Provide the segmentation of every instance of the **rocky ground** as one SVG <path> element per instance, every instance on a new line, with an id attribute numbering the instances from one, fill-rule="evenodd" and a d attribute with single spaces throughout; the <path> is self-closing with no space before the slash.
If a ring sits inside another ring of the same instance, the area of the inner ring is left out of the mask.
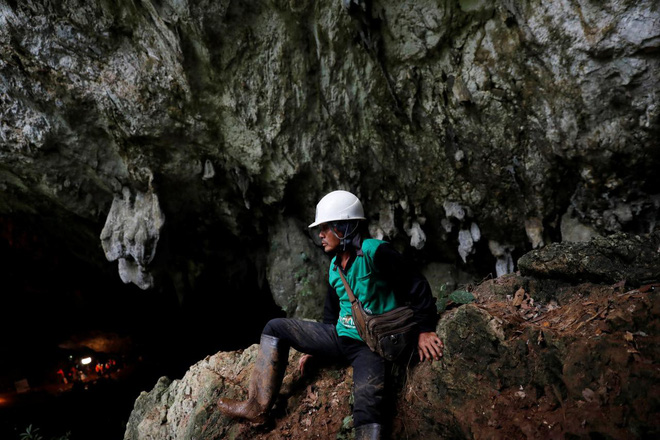
<path id="1" fill-rule="evenodd" d="M 475 298 L 469 305 L 449 302 L 436 328 L 446 345 L 444 357 L 440 362 L 411 365 L 408 369 L 394 367 L 391 438 L 558 439 L 604 438 L 611 439 L 652 438 L 660 433 L 660 293 L 660 233 L 645 237 L 619 236 L 615 239 L 632 251 L 654 246 L 655 253 L 647 254 L 649 273 L 657 278 L 652 282 L 632 284 L 622 277 L 618 282 L 568 281 L 558 275 L 576 272 L 573 263 L 554 267 L 552 278 L 538 273 L 532 276 L 519 272 L 465 287 Z M 161 379 L 152 390 L 139 396 L 126 429 L 125 440 L 148 439 L 209 439 L 352 438 L 351 399 L 351 370 L 340 365 L 322 366 L 302 378 L 296 367 L 300 354 L 292 351 L 284 385 L 269 422 L 261 427 L 229 420 L 215 409 L 218 396 L 244 397 L 257 348 L 256 344 L 244 350 L 217 353 L 195 364 L 181 380 Z M 530 265 L 542 261 L 550 253 L 562 249 L 567 261 L 593 254 L 600 244 L 593 240 L 591 246 L 567 244 L 525 255 Z"/>

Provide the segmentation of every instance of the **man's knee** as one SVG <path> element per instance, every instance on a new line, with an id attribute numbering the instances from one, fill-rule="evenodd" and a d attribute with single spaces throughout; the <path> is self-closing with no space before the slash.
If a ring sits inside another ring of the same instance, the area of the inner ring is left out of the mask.
<path id="1" fill-rule="evenodd" d="M 274 318 L 269 321 L 263 329 L 262 334 L 282 338 L 281 331 L 287 323 L 283 322 L 288 318 Z"/>

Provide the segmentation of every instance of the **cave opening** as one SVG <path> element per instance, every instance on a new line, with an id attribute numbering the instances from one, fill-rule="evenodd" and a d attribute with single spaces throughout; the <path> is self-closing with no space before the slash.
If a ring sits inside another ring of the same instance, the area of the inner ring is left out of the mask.
<path id="1" fill-rule="evenodd" d="M 0 321 L 3 354 L 0 358 L 0 438 L 17 438 L 31 425 L 39 427 L 44 438 L 58 437 L 71 430 L 70 440 L 92 438 L 122 439 L 128 417 L 140 392 L 151 390 L 160 377 L 181 378 L 191 365 L 218 351 L 244 348 L 257 341 L 267 319 L 284 314 L 274 303 L 266 283 L 262 283 L 258 256 L 251 246 L 223 236 L 222 248 L 197 265 L 193 286 L 182 297 L 177 282 L 178 264 L 191 265 L 174 259 L 166 262 L 175 269 L 163 271 L 158 288 L 146 290 L 122 282 L 117 272 L 117 263 L 106 261 L 99 242 L 84 253 L 68 239 L 68 234 L 91 235 L 76 229 L 84 227 L 73 222 L 68 233 L 57 235 L 48 219 L 22 215 L 0 216 L 0 264 L 3 269 L 3 309 L 7 318 Z M 184 236 L 189 248 L 200 245 Z M 171 239 L 163 246 L 183 246 Z M 211 247 L 220 245 L 210 237 Z M 99 231 L 102 225 L 90 225 Z M 84 358 L 90 366 L 81 365 Z"/>

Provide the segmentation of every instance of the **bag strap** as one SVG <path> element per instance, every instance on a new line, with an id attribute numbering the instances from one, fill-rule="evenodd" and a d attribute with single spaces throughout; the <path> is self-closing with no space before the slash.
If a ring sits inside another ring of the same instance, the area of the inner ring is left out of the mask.
<path id="1" fill-rule="evenodd" d="M 353 319 L 359 336 L 364 340 L 373 352 L 375 348 L 373 340 L 369 338 L 367 331 L 366 320 L 367 317 L 362 305 L 353 293 L 344 275 L 342 268 L 336 265 L 348 296 L 351 304 Z"/>
<path id="2" fill-rule="evenodd" d="M 357 299 L 353 293 L 343 273 L 343 269 L 339 266 L 335 265 L 338 270 L 348 296 L 351 303 L 352 305 Z"/>

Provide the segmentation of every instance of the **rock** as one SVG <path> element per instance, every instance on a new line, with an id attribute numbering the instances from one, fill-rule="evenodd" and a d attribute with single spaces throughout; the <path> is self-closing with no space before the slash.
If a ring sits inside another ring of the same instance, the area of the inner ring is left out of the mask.
<path id="1" fill-rule="evenodd" d="M 525 227 L 527 235 L 534 249 L 544 246 L 543 233 L 544 228 L 541 220 L 537 218 L 531 218 L 526 220 L 525 221 Z"/>
<path id="2" fill-rule="evenodd" d="M 436 299 L 447 293 L 452 292 L 462 285 L 474 284 L 475 280 L 473 275 L 460 270 L 454 265 L 443 263 L 432 263 L 422 269 L 423 274 L 427 280 Z"/>
<path id="3" fill-rule="evenodd" d="M 526 319 L 523 307 L 517 307 L 506 296 L 531 281 L 519 275 L 509 275 L 476 285 L 472 292 L 477 299 L 475 303 L 452 308 L 443 314 L 436 330 L 445 343 L 444 358 L 438 362 L 411 365 L 408 372 L 400 368 L 394 369 L 391 438 L 515 438 L 542 439 L 567 436 L 582 438 L 597 436 L 611 438 L 652 437 L 660 432 L 656 389 L 660 380 L 657 364 L 660 354 L 660 296 L 655 292 L 634 289 L 621 294 L 613 286 L 584 284 L 569 287 L 562 292 L 560 305 L 535 302 L 536 317 Z M 143 393 L 137 400 L 126 429 L 125 440 L 158 439 L 274 438 L 331 439 L 350 435 L 351 393 L 351 371 L 340 365 L 321 365 L 309 377 L 301 377 L 296 370 L 299 353 L 292 351 L 283 387 L 268 424 L 259 427 L 226 418 L 215 410 L 215 402 L 219 396 L 244 398 L 258 346 L 254 345 L 245 350 L 215 354 L 195 364 L 181 380 L 161 379 L 151 391 Z M 617 316 L 615 325 L 608 325 L 611 316 Z"/>
<path id="4" fill-rule="evenodd" d="M 626 290 L 626 283 L 604 284 L 555 282 L 520 274 L 510 274 L 467 287 L 476 301 L 466 305 L 455 304 L 442 314 L 436 330 L 446 346 L 440 362 L 394 366 L 387 428 L 394 438 L 513 438 L 542 439 L 558 437 L 650 438 L 660 433 L 658 397 L 660 348 L 660 283 Z M 296 368 L 300 354 L 292 350 L 283 386 L 268 424 L 257 427 L 224 417 L 214 407 L 219 395 L 244 398 L 258 346 L 254 345 L 245 350 L 215 354 L 193 365 L 181 380 L 160 379 L 152 391 L 143 393 L 137 400 L 126 429 L 125 440 L 245 438 L 266 439 L 287 437 L 334 439 L 351 434 L 351 372 L 342 365 L 317 365 L 312 374 L 302 378 Z M 648 255 L 650 243 L 657 254 L 658 237 L 633 238 L 618 234 L 605 241 L 595 239 L 578 247 L 585 255 L 615 247 L 632 255 Z M 608 276 L 616 279 L 622 270 L 637 270 L 631 265 L 622 265 Z"/>
<path id="5" fill-rule="evenodd" d="M 161 229 L 166 221 L 160 206 L 157 195 L 153 192 L 132 194 L 129 189 L 125 187 L 122 198 L 115 197 L 100 237 L 106 257 L 110 261 L 118 260 L 119 272 L 121 278 L 124 283 L 132 283 L 143 289 L 153 288 L 153 277 L 149 270 L 149 266 L 156 254 Z"/>
<path id="6" fill-rule="evenodd" d="M 222 396 L 244 400 L 253 364 L 258 351 L 258 344 L 245 349 L 233 352 L 220 352 L 197 363 L 179 380 L 172 381 L 162 377 L 151 391 L 142 393 L 137 399 L 126 429 L 124 440 L 136 440 L 152 438 L 184 440 L 194 438 L 198 439 L 237 438 L 276 438 L 280 435 L 285 436 L 287 432 L 295 438 L 311 438 L 319 430 L 336 433 L 341 431 L 344 418 L 350 415 L 349 399 L 352 381 L 346 369 L 328 368 L 319 372 L 312 383 L 300 377 L 296 367 L 300 354 L 291 349 L 288 366 L 280 396 L 273 411 L 278 419 L 277 426 L 255 427 L 247 423 L 238 423 L 221 414 L 216 408 L 217 399 Z"/>
<path id="7" fill-rule="evenodd" d="M 599 235 L 593 228 L 579 222 L 579 220 L 571 215 L 573 210 L 570 210 L 562 216 L 560 228 L 561 232 L 562 241 L 567 242 L 586 242 Z"/>
<path id="8" fill-rule="evenodd" d="M 222 243 L 212 243 L 198 255 L 185 248 L 188 242 L 202 242 L 219 228 L 239 240 L 254 239 L 245 255 L 255 263 L 263 254 L 256 243 L 267 241 L 267 220 L 282 215 L 303 223 L 313 217 L 313 206 L 324 193 L 340 187 L 356 191 L 364 200 L 374 234 L 393 240 L 407 237 L 405 246 L 445 262 L 460 257 L 477 267 L 492 259 L 485 253 L 470 254 L 464 230 L 478 223 L 481 237 L 521 249 L 546 245 L 546 237 L 558 237 L 558 220 L 571 204 L 585 226 L 604 236 L 614 232 L 649 233 L 658 222 L 657 141 L 659 128 L 658 21 L 654 3 L 611 1 L 591 5 L 500 2 L 452 2 L 378 3 L 355 15 L 333 3 L 265 1 L 253 7 L 240 2 L 170 1 L 129 3 L 110 8 L 105 1 L 6 2 L 0 10 L 0 140 L 0 215 L 32 215 L 77 240 L 68 240 L 82 258 L 97 261 L 99 231 L 123 188 L 146 194 L 152 184 L 162 211 L 179 236 L 157 252 L 170 256 L 167 270 L 151 282 L 143 267 L 124 259 L 122 275 L 144 286 L 168 284 L 167 274 L 178 273 L 195 286 L 197 271 Z M 498 273 L 513 271 L 507 259 L 500 259 Z"/>
<path id="9" fill-rule="evenodd" d="M 541 278 L 554 278 L 577 282 L 588 280 L 606 283 L 613 283 L 623 280 L 632 285 L 638 285 L 660 279 L 660 230 L 646 235 L 635 235 L 620 233 L 606 237 L 597 237 L 586 243 L 553 243 L 544 248 L 527 253 L 518 262 L 521 274 Z"/>
<path id="10" fill-rule="evenodd" d="M 330 262 L 321 249 L 313 245 L 308 234 L 313 232 L 307 230 L 306 226 L 289 219 L 271 223 L 269 238 L 269 250 L 267 264 L 267 278 L 275 303 L 286 312 L 288 317 L 314 319 L 321 320 L 327 291 L 327 268 Z"/>
<path id="11" fill-rule="evenodd" d="M 497 277 L 507 274 L 514 272 L 514 262 L 512 252 L 515 247 L 510 245 L 503 245 L 493 240 L 489 240 L 489 249 L 491 253 L 496 259 L 495 269 Z"/>
<path id="12" fill-rule="evenodd" d="M 410 246 L 418 250 L 423 248 L 426 242 L 426 236 L 419 223 L 417 222 L 413 222 L 410 228 L 405 231 L 408 236 L 410 236 Z"/>
<path id="13" fill-rule="evenodd" d="M 615 438 L 652 435 L 660 429 L 653 410 L 636 410 L 654 404 L 655 398 L 640 389 L 645 386 L 654 388 L 658 373 L 652 371 L 659 352 L 653 347 L 658 326 L 653 310 L 658 295 L 647 295 L 633 289 L 626 295 L 615 295 L 611 286 L 582 285 L 571 288 L 561 305 L 549 311 L 541 311 L 535 319 L 525 320 L 513 303 L 491 289 L 500 278 L 477 285 L 474 293 L 479 302 L 446 312 L 437 329 L 445 343 L 445 355 L 441 363 L 419 365 L 413 370 L 402 395 L 395 425 L 410 438 L 521 438 L 538 439 L 568 436 L 579 438 L 595 434 Z M 632 318 L 631 313 L 644 315 L 640 320 L 630 319 L 626 327 L 602 332 L 598 326 L 611 311 L 618 311 Z M 624 342 L 626 329 L 647 335 L 637 337 L 635 342 L 646 347 L 638 352 Z M 512 288 L 526 281 L 519 277 Z M 646 377 L 641 384 L 636 382 L 640 376 Z M 655 337 L 647 336 L 651 328 Z"/>
<path id="14" fill-rule="evenodd" d="M 468 257 L 474 250 L 473 245 L 474 247 L 474 242 L 471 234 L 469 230 L 460 230 L 458 235 L 459 245 L 458 250 L 459 254 L 464 262 L 466 262 Z"/>

